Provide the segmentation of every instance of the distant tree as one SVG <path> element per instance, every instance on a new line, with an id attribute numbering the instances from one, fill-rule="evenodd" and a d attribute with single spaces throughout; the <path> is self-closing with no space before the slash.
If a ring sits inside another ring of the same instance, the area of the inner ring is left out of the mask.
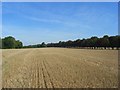
<path id="1" fill-rule="evenodd" d="M 102 47 L 101 46 L 102 39 L 100 38 L 99 37 L 96 43 L 96 47 L 98 48 Z"/>
<path id="2" fill-rule="evenodd" d="M 108 48 L 110 43 L 109 41 L 109 38 L 106 34 L 105 37 L 104 35 L 101 42 L 101 46 L 104 47 L 105 50 L 107 46 Z"/>
<path id="3" fill-rule="evenodd" d="M 16 46 L 15 42 L 16 44 L 15 38 L 14 38 L 11 36 L 7 37 L 6 37 L 2 40 L 3 46 L 3 48 L 9 48 L 7 49 L 14 48 L 15 48 L 15 44 Z"/>
<path id="4" fill-rule="evenodd" d="M 104 47 L 105 50 L 107 46 L 108 47 L 109 47 L 109 43 L 110 45 L 108 36 L 104 36 L 103 38 L 99 38 L 97 41 L 97 47 L 102 47 L 100 48 Z"/>
<path id="5" fill-rule="evenodd" d="M 109 36 L 110 48 L 111 46 L 113 50 L 115 46 L 116 47 L 118 47 L 116 48 L 120 47 L 120 36 L 111 36 L 110 38 Z"/>
<path id="6" fill-rule="evenodd" d="M 118 36 L 118 45 L 117 46 L 119 50 L 120 47 L 120 36 Z"/>
<path id="7" fill-rule="evenodd" d="M 92 46 L 91 39 L 86 39 L 85 42 L 85 47 L 91 47 Z"/>
<path id="8" fill-rule="evenodd" d="M 15 42 L 15 48 L 22 48 L 23 46 L 22 42 L 18 40 Z"/>
<path id="9" fill-rule="evenodd" d="M 61 42 L 61 47 L 66 47 L 66 42 L 62 41 L 64 42 Z"/>
<path id="10" fill-rule="evenodd" d="M 62 41 L 59 41 L 58 46 L 58 47 L 62 47 Z"/>
<path id="11" fill-rule="evenodd" d="M 90 46 L 93 47 L 94 47 L 94 50 L 97 46 L 98 37 L 91 37 L 90 40 Z"/>
<path id="12" fill-rule="evenodd" d="M 66 46 L 68 47 L 72 47 L 72 43 L 74 43 L 70 40 L 66 42 Z"/>
<path id="13" fill-rule="evenodd" d="M 40 48 L 41 46 L 41 44 L 37 44 L 36 47 L 36 48 Z"/>
<path id="14" fill-rule="evenodd" d="M 2 48 L 7 49 L 18 48 L 22 48 L 23 46 L 22 42 L 18 40 L 15 40 L 15 38 L 11 36 L 7 36 L 9 37 L 6 37 L 1 40 L 2 44 Z"/>
<path id="15" fill-rule="evenodd" d="M 113 36 L 109 37 L 108 35 L 104 35 L 103 37 L 99 38 L 95 36 L 90 38 L 84 39 L 85 38 L 81 39 L 78 39 L 74 41 L 69 40 L 67 41 L 60 41 L 57 43 L 50 43 L 46 44 L 43 42 L 42 44 L 32 45 L 26 46 L 24 47 L 34 48 L 47 47 L 45 46 L 50 47 L 75 47 L 88 48 L 92 48 L 93 49 L 98 48 L 102 49 L 103 47 L 105 49 L 111 47 L 114 49 L 115 46 L 118 50 L 120 46 L 120 36 Z"/>
<path id="16" fill-rule="evenodd" d="M 86 45 L 86 39 L 82 39 L 81 42 L 81 47 L 85 47 Z"/>
<path id="17" fill-rule="evenodd" d="M 81 41 L 82 40 L 78 39 L 74 41 L 73 42 L 73 47 L 80 47 L 81 45 Z"/>
<path id="18" fill-rule="evenodd" d="M 42 42 L 41 47 L 46 47 L 46 46 L 45 42 Z"/>
<path id="19" fill-rule="evenodd" d="M 109 38 L 109 36 L 108 35 L 104 35 L 103 38 Z"/>

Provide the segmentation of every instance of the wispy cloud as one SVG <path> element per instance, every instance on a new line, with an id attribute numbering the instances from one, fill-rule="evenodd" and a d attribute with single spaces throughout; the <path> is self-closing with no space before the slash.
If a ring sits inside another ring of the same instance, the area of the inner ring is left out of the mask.
<path id="1" fill-rule="evenodd" d="M 31 20 L 33 20 L 35 22 L 39 22 L 50 23 L 57 24 L 61 24 L 67 27 L 73 27 L 73 28 L 75 27 L 79 27 L 89 29 L 93 28 L 92 27 L 86 24 L 79 21 L 79 22 L 73 19 L 74 20 L 69 19 L 71 20 L 66 20 L 52 19 L 48 19 L 35 17 L 31 16 L 32 17 L 28 16 L 24 16 L 24 18 Z"/>
<path id="2" fill-rule="evenodd" d="M 31 17 L 27 16 L 27 18 L 25 15 L 26 18 L 34 21 L 40 22 L 53 23 L 64 23 L 62 21 L 58 20 L 53 20 L 40 18 L 35 17 Z"/>
<path id="3" fill-rule="evenodd" d="M 11 14 L 18 15 L 19 17 L 23 17 L 24 19 L 32 20 L 33 22 L 41 22 L 42 23 L 43 22 L 43 23 L 46 23 L 49 24 L 49 23 L 58 24 L 58 25 L 64 25 L 65 27 L 72 27 L 73 29 L 74 27 L 83 27 L 88 29 L 91 28 L 88 24 L 84 23 L 85 22 L 79 21 L 78 19 L 75 18 L 77 16 L 74 16 L 76 13 L 73 13 L 74 15 L 69 15 L 68 17 L 65 13 L 70 12 L 70 9 L 66 9 L 62 11 L 61 8 L 60 11 L 57 12 L 60 12 L 59 14 L 48 10 L 50 10 L 49 7 L 47 9 L 45 9 L 46 7 L 43 8 L 43 7 L 41 7 L 41 5 L 37 5 L 35 6 L 35 5 L 31 5 L 31 4 L 24 4 L 24 3 L 19 4 L 17 3 L 17 4 L 12 4 L 14 7 L 16 7 L 16 9 L 9 5 L 9 7 L 4 6 L 4 7 L 7 14 L 11 13 Z M 29 11 L 27 10 L 31 10 L 32 12 Z M 25 9 L 21 9 L 21 7 Z M 10 6 L 11 10 L 9 9 Z M 87 9 L 85 8 L 84 11 Z M 71 16 L 74 16 L 74 17 L 71 17 Z M 62 13 L 61 15 L 60 13 Z M 53 10 L 53 9 L 50 9 Z M 64 12 L 64 15 L 63 15 Z M 87 15 L 89 15 L 87 14 Z M 83 6 L 82 6 L 83 7 Z M 62 8 L 62 7 L 61 7 Z M 26 9 L 27 8 L 27 9 Z M 42 8 L 42 9 L 41 8 Z M 16 10 L 17 9 L 17 10 Z M 61 12 L 60 11 L 61 11 Z M 66 11 L 66 12 L 65 11 Z M 84 12 L 85 13 L 85 12 Z"/>
<path id="4" fill-rule="evenodd" d="M 32 43 L 30 44 L 39 42 L 38 43 L 42 41 L 49 42 L 62 40 L 73 39 L 77 38 L 86 37 L 94 35 L 102 35 L 105 33 L 111 34 L 115 34 L 118 29 L 117 28 L 117 10 L 117 6 L 116 8 L 117 2 L 116 4 L 112 3 L 26 3 L 22 2 L 20 3 L 4 3 L 3 9 L 3 13 L 4 17 L 3 18 L 4 23 L 3 29 L 4 27 L 3 33 L 4 31 L 4 36 L 8 35 L 12 35 L 20 39 L 27 44 Z"/>

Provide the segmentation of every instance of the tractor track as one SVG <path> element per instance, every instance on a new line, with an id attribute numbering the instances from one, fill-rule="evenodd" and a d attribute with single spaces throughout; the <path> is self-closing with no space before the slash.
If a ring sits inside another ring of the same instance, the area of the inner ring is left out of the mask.
<path id="1" fill-rule="evenodd" d="M 45 62 L 43 59 L 43 64 L 47 73 L 49 77 L 49 79 L 53 89 L 54 89 L 54 86 L 49 73 L 46 67 Z"/>
<path id="2" fill-rule="evenodd" d="M 46 90 L 47 88 L 47 83 L 45 79 L 45 75 L 44 70 L 42 67 L 42 72 L 44 83 Z"/>
<path id="3" fill-rule="evenodd" d="M 55 48 L 43 48 L 41 49 L 24 49 L 10 50 L 3 52 L 3 70 L 2 74 L 3 78 L 2 83 L 3 81 L 3 88 L 47 88 L 45 89 L 52 88 L 52 89 L 59 88 L 84 88 L 88 87 L 90 88 L 94 87 L 94 88 L 98 87 L 102 88 L 113 87 L 117 87 L 117 78 L 118 80 L 117 73 L 118 66 L 117 59 L 118 61 L 117 51 L 109 50 L 103 51 L 105 50 L 87 50 L 75 49 Z M 92 77 L 94 76 L 95 78 Z"/>

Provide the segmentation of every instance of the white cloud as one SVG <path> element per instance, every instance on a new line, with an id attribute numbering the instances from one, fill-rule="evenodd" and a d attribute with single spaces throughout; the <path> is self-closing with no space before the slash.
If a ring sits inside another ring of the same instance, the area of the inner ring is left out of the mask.
<path id="1" fill-rule="evenodd" d="M 55 20 L 45 19 L 34 17 L 25 17 L 28 19 L 35 21 L 41 22 L 54 23 L 63 23 L 59 20 Z"/>

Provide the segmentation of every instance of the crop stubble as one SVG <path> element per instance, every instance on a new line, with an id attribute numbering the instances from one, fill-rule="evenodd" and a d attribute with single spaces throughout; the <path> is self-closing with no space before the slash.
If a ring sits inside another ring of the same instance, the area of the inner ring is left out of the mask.
<path id="1" fill-rule="evenodd" d="M 106 87 L 117 87 L 118 83 L 118 51 L 116 50 L 97 50 L 77 49 L 57 48 L 42 48 L 38 49 L 11 49 L 7 50 L 7 49 L 2 51 L 3 63 L 3 68 L 2 75 L 3 73 L 2 83 L 4 88 L 83 88 L 92 87 L 90 88 L 97 87 L 103 88 Z"/>

